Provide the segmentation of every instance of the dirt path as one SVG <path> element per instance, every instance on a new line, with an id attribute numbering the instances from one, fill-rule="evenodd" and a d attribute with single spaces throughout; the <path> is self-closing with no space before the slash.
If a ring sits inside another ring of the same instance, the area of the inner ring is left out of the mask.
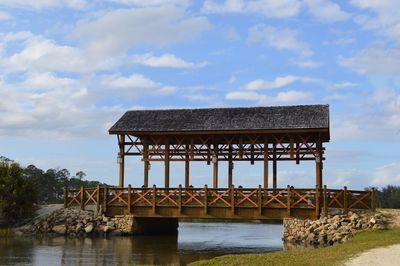
<path id="1" fill-rule="evenodd" d="M 372 249 L 364 252 L 355 257 L 354 257 L 347 261 L 344 265 L 347 266 L 367 266 L 371 265 L 378 266 L 400 266 L 400 244 L 390 246 Z M 389 226 L 394 227 L 400 227 L 400 209 L 380 209 L 379 211 L 389 218 Z"/>
<path id="2" fill-rule="evenodd" d="M 373 249 L 362 253 L 358 256 L 351 259 L 345 263 L 345 266 L 366 266 L 370 265 L 377 266 L 400 266 L 400 244 L 396 244 L 391 246 Z"/>

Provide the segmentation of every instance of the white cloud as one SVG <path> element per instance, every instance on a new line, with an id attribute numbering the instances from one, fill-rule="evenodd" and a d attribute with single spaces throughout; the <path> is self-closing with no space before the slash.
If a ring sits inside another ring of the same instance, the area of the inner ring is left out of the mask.
<path id="1" fill-rule="evenodd" d="M 274 80 L 270 81 L 266 81 L 262 79 L 253 80 L 245 85 L 244 88 L 248 90 L 263 90 L 274 89 L 284 87 L 296 82 L 300 81 L 301 82 L 320 82 L 319 80 L 311 78 L 306 77 L 302 77 L 296 76 L 289 75 L 285 76 L 277 77 Z"/>
<path id="2" fill-rule="evenodd" d="M 145 46 L 156 46 L 161 47 L 193 39 L 201 33 L 210 29 L 211 25 L 207 18 L 203 16 L 190 16 L 186 14 L 185 9 L 175 6 L 168 6 L 122 9 L 112 10 L 101 14 L 93 19 L 86 19 L 79 21 L 72 33 L 72 37 L 80 41 L 88 51 L 102 56 L 123 54 L 129 49 L 140 45 Z"/>
<path id="3" fill-rule="evenodd" d="M 5 12 L 1 11 L 0 12 L 0 21 L 4 20 L 8 20 L 12 18 L 12 16 Z"/>
<path id="4" fill-rule="evenodd" d="M 308 100 L 311 98 L 311 94 L 306 92 L 290 90 L 291 91 L 284 92 L 280 92 L 274 99 L 275 102 L 283 103 L 294 102 L 300 102 Z"/>
<path id="5" fill-rule="evenodd" d="M 269 96 L 252 91 L 245 91 L 237 90 L 239 91 L 234 91 L 227 93 L 225 98 L 228 100 L 238 100 L 253 101 L 257 102 L 257 105 L 270 105 L 279 103 L 302 102 L 310 99 L 312 95 L 309 93 L 300 91 L 296 91 L 292 90 L 278 93 L 276 96 Z"/>
<path id="6" fill-rule="evenodd" d="M 309 68 L 309 69 L 313 68 L 317 68 L 321 66 L 321 64 L 322 63 L 311 60 L 304 60 L 300 59 L 300 60 L 293 61 L 292 63 L 297 66 L 301 68 Z"/>
<path id="7" fill-rule="evenodd" d="M 313 16 L 322 21 L 342 21 L 347 20 L 350 16 L 350 14 L 342 10 L 340 6 L 336 3 L 326 0 L 304 0 L 304 2 L 307 6 L 309 11 Z"/>
<path id="8" fill-rule="evenodd" d="M 7 34 L 6 33 L 3 45 L 5 45 L 6 51 L 9 45 L 13 48 L 12 53 L 0 59 L 0 64 L 6 72 L 33 70 L 34 71 L 51 71 L 82 72 L 100 69 L 106 69 L 116 65 L 116 59 L 110 58 L 95 57 L 79 48 L 65 45 L 60 45 L 52 40 L 39 36 L 35 36 L 28 32 L 19 32 L 21 33 Z M 16 47 L 11 45 L 14 41 L 19 41 L 22 46 L 20 50 L 14 51 Z"/>
<path id="9" fill-rule="evenodd" d="M 311 56 L 313 53 L 307 44 L 297 39 L 297 31 L 287 28 L 276 28 L 271 26 L 265 25 L 257 25 L 249 28 L 248 42 L 253 43 L 261 43 L 266 46 L 275 48 L 279 50 L 288 50 L 293 51 L 299 53 L 303 57 Z"/>
<path id="10" fill-rule="evenodd" d="M 400 183 L 400 163 L 396 162 L 397 163 L 393 163 L 381 166 L 375 169 L 372 174 L 372 184 L 376 186 L 380 186 L 382 187 L 388 185 L 395 185 Z"/>
<path id="11" fill-rule="evenodd" d="M 73 138 L 82 136 L 86 137 L 95 135 L 99 136 L 99 132 L 106 132 L 109 121 L 113 121 L 123 110 L 118 107 L 95 107 L 95 101 L 96 99 L 93 94 L 83 83 L 76 80 L 61 78 L 57 77 L 54 73 L 43 74 L 41 77 L 35 78 L 32 72 L 26 80 L 20 83 L 12 84 L 6 84 L 0 81 L 0 99 L 8 99 L 0 104 L 1 115 L 0 122 L 2 126 L 0 130 L 0 135 L 13 136 L 28 136 L 33 139 L 40 137 L 56 139 L 62 139 Z M 46 79 L 52 84 L 45 84 Z M 59 79 L 60 84 L 56 84 Z"/>
<path id="12" fill-rule="evenodd" d="M 352 88 L 355 87 L 359 86 L 359 84 L 347 81 L 343 81 L 345 82 L 336 83 L 332 86 L 336 89 Z"/>
<path id="13" fill-rule="evenodd" d="M 152 67 L 167 68 L 201 68 L 203 67 L 208 63 L 204 62 L 200 63 L 196 63 L 188 62 L 172 54 L 164 54 L 159 57 L 155 56 L 154 57 L 152 53 L 148 53 L 146 54 L 133 56 L 133 63 Z"/>
<path id="14" fill-rule="evenodd" d="M 250 13 L 259 14 L 271 18 L 280 18 L 291 17 L 295 16 L 300 12 L 301 4 L 300 0 L 282 0 L 278 1 L 270 0 L 251 0 L 247 1 L 239 0 L 226 0 L 221 3 L 217 3 L 216 1 L 208 0 L 204 2 L 202 10 L 206 13 Z"/>
<path id="15" fill-rule="evenodd" d="M 261 100 L 259 99 L 263 96 L 256 92 L 246 91 L 235 91 L 227 93 L 225 98 L 229 100 L 241 100 L 252 101 L 256 101 Z"/>
<path id="16" fill-rule="evenodd" d="M 373 0 L 351 0 L 350 3 L 356 7 L 362 9 L 369 11 L 375 14 L 375 16 L 370 15 L 370 13 L 360 15 L 355 17 L 355 21 L 363 28 L 367 30 L 376 30 L 381 33 L 394 38 L 399 39 L 400 37 L 400 13 L 398 12 L 399 6 L 398 0 L 381 0 L 377 1 Z"/>
<path id="17" fill-rule="evenodd" d="M 186 5 L 188 4 L 188 0 L 144 0 L 146 1 L 140 0 L 109 0 L 107 1 L 118 3 L 127 5 L 131 5 L 145 7 L 151 6 L 170 5 Z"/>
<path id="18" fill-rule="evenodd" d="M 0 5 L 13 7 L 20 8 L 27 8 L 40 9 L 58 7 L 65 7 L 79 10 L 83 9 L 87 7 L 87 4 L 85 0 L 36 0 L 32 1 L 20 0 L 2 0 L 1 2 L 0 0 Z"/>
<path id="19" fill-rule="evenodd" d="M 384 44 L 376 44 L 367 47 L 359 51 L 351 57 L 346 58 L 340 55 L 338 60 L 340 65 L 348 68 L 361 74 L 378 75 L 396 75 L 400 74 L 400 46 L 396 46 L 391 48 L 387 48 Z"/>
<path id="20" fill-rule="evenodd" d="M 114 92 L 118 92 L 125 97 L 132 98 L 136 98 L 140 96 L 147 95 L 153 95 L 158 96 L 169 95 L 175 93 L 176 88 L 172 86 L 164 85 L 162 83 L 156 82 L 143 76 L 139 74 L 134 74 L 127 77 L 116 75 L 106 76 L 101 79 L 101 83 L 103 87 L 113 89 Z M 112 93 L 112 91 L 108 91 L 108 93 Z"/>
<path id="21" fill-rule="evenodd" d="M 231 75 L 228 81 L 229 84 L 231 84 L 235 83 L 237 79 L 236 76 L 232 75 Z"/>

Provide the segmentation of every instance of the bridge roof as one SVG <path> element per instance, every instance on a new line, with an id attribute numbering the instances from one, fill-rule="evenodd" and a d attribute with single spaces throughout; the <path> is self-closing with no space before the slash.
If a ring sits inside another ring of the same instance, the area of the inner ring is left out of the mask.
<path id="1" fill-rule="evenodd" d="M 329 105 L 299 105 L 295 106 L 252 107 L 238 108 L 214 108 L 190 109 L 139 110 L 127 111 L 109 130 L 109 134 L 135 134 L 173 132 L 213 132 L 226 131 L 233 132 L 248 131 L 271 130 L 310 130 L 323 131 L 327 133 L 327 140 L 329 140 Z"/>

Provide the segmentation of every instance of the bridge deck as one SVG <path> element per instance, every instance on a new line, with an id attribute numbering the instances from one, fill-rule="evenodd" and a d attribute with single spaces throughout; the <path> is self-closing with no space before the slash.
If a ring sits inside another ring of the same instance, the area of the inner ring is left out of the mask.
<path id="1" fill-rule="evenodd" d="M 114 187 L 99 187 L 93 188 L 65 189 L 64 207 L 78 206 L 82 209 L 89 205 L 94 205 L 108 216 L 131 214 L 137 217 L 164 217 L 187 218 L 210 218 L 233 219 L 281 219 L 287 217 L 309 218 L 314 219 L 322 212 L 328 213 L 329 209 L 341 209 L 345 212 L 354 209 L 360 209 L 375 210 L 375 191 L 359 191 L 343 189 L 301 189 L 291 187 L 275 189 L 249 188 L 227 188 L 211 189 L 206 186 L 202 188 L 184 188 L 180 186 L 176 188 L 133 188 L 129 186 L 124 188 Z"/>

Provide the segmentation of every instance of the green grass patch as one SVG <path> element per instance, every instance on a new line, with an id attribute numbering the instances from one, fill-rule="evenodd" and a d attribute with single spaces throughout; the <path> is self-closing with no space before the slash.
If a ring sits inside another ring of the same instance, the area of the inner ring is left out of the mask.
<path id="1" fill-rule="evenodd" d="M 300 265 L 337 265 L 354 255 L 369 249 L 394 244 L 400 243 L 400 228 L 391 228 L 393 229 L 383 230 L 365 231 L 357 234 L 350 240 L 343 244 L 338 244 L 330 247 L 314 249 L 307 249 L 288 251 L 283 251 L 271 253 L 257 254 L 227 255 L 218 257 L 208 260 L 203 260 L 192 263 L 191 266 L 226 265 Z"/>

